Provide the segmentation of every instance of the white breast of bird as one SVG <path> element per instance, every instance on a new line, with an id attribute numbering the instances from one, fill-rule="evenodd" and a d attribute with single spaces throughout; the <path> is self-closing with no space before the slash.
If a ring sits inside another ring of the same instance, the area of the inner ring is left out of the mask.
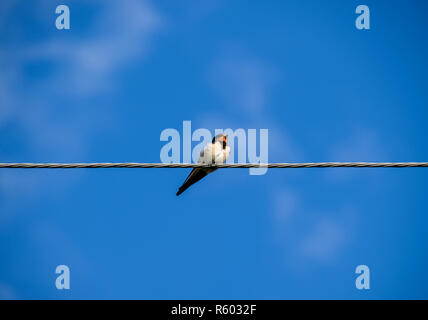
<path id="1" fill-rule="evenodd" d="M 225 163 L 230 154 L 230 148 L 231 147 L 227 146 L 223 150 L 222 144 L 219 142 L 215 142 L 217 143 L 211 144 L 211 143 L 205 146 L 203 150 L 201 151 L 198 163 L 205 164 L 214 164 L 212 163 L 220 164 Z"/>

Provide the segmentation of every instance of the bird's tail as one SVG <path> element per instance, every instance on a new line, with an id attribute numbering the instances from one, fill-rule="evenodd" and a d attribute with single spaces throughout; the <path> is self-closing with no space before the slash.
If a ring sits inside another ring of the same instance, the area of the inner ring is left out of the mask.
<path id="1" fill-rule="evenodd" d="M 206 176 L 209 172 L 205 170 L 198 168 L 194 168 L 176 194 L 178 196 L 186 190 L 192 185 L 200 180 Z"/>

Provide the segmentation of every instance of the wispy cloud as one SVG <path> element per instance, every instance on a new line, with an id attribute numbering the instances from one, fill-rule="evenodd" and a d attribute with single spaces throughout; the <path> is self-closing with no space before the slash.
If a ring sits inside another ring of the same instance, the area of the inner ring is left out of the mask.
<path id="1" fill-rule="evenodd" d="M 80 100 L 96 94 L 112 94 L 119 83 L 117 80 L 123 69 L 130 68 L 134 64 L 140 62 L 150 50 L 152 37 L 162 28 L 163 20 L 147 1 L 128 0 L 124 2 L 110 1 L 98 1 L 99 10 L 91 29 L 82 35 L 72 33 L 67 39 L 49 36 L 34 43 L 26 42 L 1 43 L 0 66 L 2 70 L 0 81 L 1 102 L 0 107 L 0 125 L 8 122 L 28 133 L 28 137 L 39 147 L 43 145 L 57 147 L 66 144 L 71 153 L 77 152 L 79 147 L 84 150 L 85 138 L 89 133 L 97 130 L 93 123 L 89 124 L 86 119 L 80 117 L 78 112 L 73 112 L 64 119 L 55 117 L 61 107 L 61 101 L 74 102 L 74 111 L 88 107 Z M 26 77 L 26 67 L 30 64 L 39 64 L 50 71 L 36 81 L 28 83 Z M 13 6 L 7 9 L 12 13 Z M 61 143 L 54 143 L 59 138 Z M 40 4 L 47 6 L 46 1 Z M 49 65 L 44 66 L 47 61 Z"/>
<path id="2" fill-rule="evenodd" d="M 210 73 L 210 81 L 213 88 L 224 100 L 230 106 L 239 108 L 238 112 L 253 117 L 265 112 L 269 105 L 269 100 L 273 87 L 278 80 L 278 74 L 275 68 L 259 59 L 252 57 L 244 53 L 231 52 L 230 55 L 224 53 L 218 57 L 212 66 Z"/>
<path id="3" fill-rule="evenodd" d="M 330 261 L 338 252 L 341 249 L 347 244 L 348 238 L 348 233 L 347 226 L 331 219 L 325 218 L 327 219 L 320 219 L 313 227 L 313 229 L 302 242 L 300 248 L 302 255 L 317 261 Z"/>
<path id="4" fill-rule="evenodd" d="M 293 217 L 297 212 L 297 210 L 300 205 L 300 200 L 294 190 L 281 188 L 282 189 L 277 189 L 273 200 L 274 204 L 273 211 L 275 219 L 281 224 L 287 224 L 292 221 Z"/>
<path id="5" fill-rule="evenodd" d="M 325 212 L 321 212 L 318 206 L 314 205 L 306 199 L 305 194 L 294 189 L 277 186 L 277 190 L 272 200 L 272 216 L 274 236 L 286 254 L 285 264 L 293 270 L 297 266 L 305 265 L 309 267 L 321 264 L 330 264 L 337 260 L 343 252 L 345 248 L 352 244 L 357 218 L 357 209 L 353 206 L 343 206 L 335 210 L 327 208 Z"/>
<path id="6" fill-rule="evenodd" d="M 15 158 L 14 149 L 5 149 L 6 144 L 0 145 L 0 161 L 76 161 L 83 160 L 95 136 L 101 133 L 115 113 L 114 107 L 105 105 L 99 102 L 111 99 L 120 83 L 119 79 L 122 74 L 144 60 L 153 48 L 154 37 L 160 33 L 165 23 L 160 13 L 147 1 L 130 0 L 124 1 L 108 1 L 78 2 L 74 4 L 96 6 L 93 22 L 84 32 L 72 24 L 78 20 L 79 11 L 74 11 L 71 4 L 72 29 L 62 36 L 57 36 L 61 31 L 41 33 L 39 37 L 29 41 L 26 34 L 32 34 L 32 30 L 23 28 L 22 19 L 11 19 L 20 13 L 17 2 L 9 1 L 7 6 L 2 3 L 0 12 L 8 18 L 8 29 L 0 32 L 19 30 L 14 37 L 4 37 L 0 46 L 0 131 L 12 128 L 19 142 L 19 155 L 25 154 L 28 158 Z M 13 208 L 21 202 L 10 193 L 15 192 L 23 196 L 22 191 L 30 186 L 36 185 L 35 189 L 42 189 L 39 185 L 47 181 L 18 171 L 10 172 L 0 171 L 0 195 L 5 196 L 0 209 Z M 54 9 L 58 3 L 53 1 L 40 1 L 32 4 L 37 10 L 25 11 L 26 18 L 36 21 L 46 21 L 46 12 L 51 12 L 54 19 Z M 30 71 L 35 68 L 42 74 L 35 77 Z M 68 177 L 65 185 L 74 181 Z M 94 106 L 93 101 L 98 101 Z"/>
<path id="7" fill-rule="evenodd" d="M 216 124 L 233 124 L 237 127 L 258 127 L 262 125 L 270 130 L 269 139 L 269 158 L 278 161 L 303 161 L 304 155 L 302 148 L 298 147 L 298 142 L 284 127 L 284 123 L 279 123 L 272 111 L 271 102 L 275 87 L 282 75 L 273 65 L 233 47 L 230 53 L 222 52 L 213 63 L 208 76 L 212 87 L 226 106 L 219 113 L 211 112 L 204 117 L 206 125 L 212 126 Z M 321 209 L 322 205 L 314 204 L 310 194 L 272 176 L 269 180 L 269 192 L 276 190 L 267 196 L 270 203 L 273 231 L 273 235 L 286 255 L 285 264 L 292 270 L 303 264 L 308 266 L 333 263 L 352 242 L 358 208 L 356 204 L 345 205 L 340 199 L 334 205 Z M 376 135 L 368 130 L 356 130 L 354 135 L 333 147 L 331 152 L 333 161 L 347 160 L 379 159 L 382 153 Z M 321 182 L 326 184 L 330 178 L 326 178 Z M 321 210 L 325 210 L 325 214 L 318 214 Z"/>
<path id="8" fill-rule="evenodd" d="M 290 133 L 276 120 L 271 107 L 271 103 L 275 88 L 279 82 L 282 75 L 275 66 L 261 58 L 256 57 L 238 45 L 233 45 L 224 47 L 213 61 L 208 72 L 208 80 L 213 90 L 224 104 L 216 112 L 212 111 L 201 116 L 201 123 L 209 128 L 219 128 L 225 124 L 234 129 L 240 128 L 249 129 L 269 129 L 269 158 L 282 159 L 293 161 L 302 157 L 302 153 Z M 217 125 L 213 124 L 214 120 Z M 236 125 L 233 127 L 229 124 Z"/>
<path id="9" fill-rule="evenodd" d="M 72 90 L 68 93 L 83 95 L 95 94 L 113 89 L 118 84 L 115 80 L 115 74 L 122 68 L 129 68 L 136 61 L 141 61 L 150 50 L 152 37 L 161 30 L 164 22 L 160 15 L 146 1 L 128 0 L 123 2 L 113 1 L 102 1 L 98 2 L 100 10 L 93 21 L 91 29 L 82 37 L 71 37 L 66 40 L 50 39 L 32 46 L 26 50 L 23 59 L 32 60 L 46 60 L 58 63 L 60 67 L 58 72 L 48 79 L 47 85 L 50 90 L 56 89 L 67 92 L 67 87 Z"/>

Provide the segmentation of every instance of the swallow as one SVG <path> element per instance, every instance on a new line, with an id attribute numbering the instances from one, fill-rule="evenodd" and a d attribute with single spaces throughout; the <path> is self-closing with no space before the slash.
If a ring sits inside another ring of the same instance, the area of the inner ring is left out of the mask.
<path id="1" fill-rule="evenodd" d="M 220 134 L 213 138 L 211 143 L 207 144 L 200 153 L 200 156 L 198 160 L 198 164 L 221 164 L 225 163 L 230 154 L 230 147 L 226 144 L 228 143 L 227 136 L 228 135 Z M 214 172 L 218 168 L 194 168 L 189 175 L 183 184 L 178 190 L 176 194 L 178 196 L 182 193 L 192 185 L 200 180 L 206 176 L 210 173 Z"/>

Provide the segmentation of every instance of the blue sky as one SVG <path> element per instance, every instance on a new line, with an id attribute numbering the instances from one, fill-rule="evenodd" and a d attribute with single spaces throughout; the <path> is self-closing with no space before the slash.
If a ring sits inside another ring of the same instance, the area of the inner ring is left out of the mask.
<path id="1" fill-rule="evenodd" d="M 181 129 L 183 120 L 191 120 L 193 128 L 269 129 L 269 162 L 315 161 L 427 161 L 427 23 L 428 4 L 424 1 L 232 1 L 72 1 L 68 1 L 71 13 L 71 31 L 55 29 L 55 7 L 61 3 L 53 1 L 1 1 L 0 10 L 0 162 L 160 162 L 160 132 L 167 128 Z M 0 299 L 298 299 L 428 299 L 427 169 L 406 169 L 272 169 L 264 176 L 250 176 L 247 169 L 221 169 L 176 198 L 175 193 L 190 169 L 0 170 Z M 55 267 L 63 263 L 71 268 L 71 291 L 58 291 L 55 287 Z M 371 268 L 371 290 L 360 291 L 355 288 L 355 267 L 364 264 Z M 355 8 L 362 3 L 370 6 L 371 30 L 355 29 Z"/>

